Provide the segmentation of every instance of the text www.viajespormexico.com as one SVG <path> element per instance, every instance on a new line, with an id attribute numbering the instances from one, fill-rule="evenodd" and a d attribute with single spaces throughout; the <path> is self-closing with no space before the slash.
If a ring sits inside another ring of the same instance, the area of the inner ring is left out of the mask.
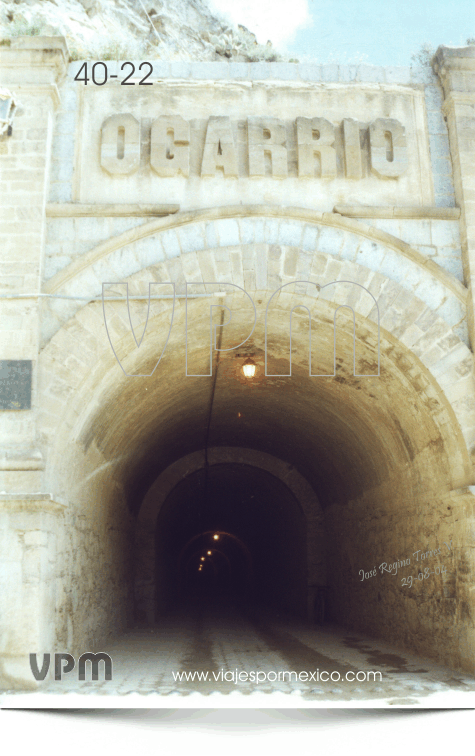
<path id="1" fill-rule="evenodd" d="M 189 671 L 171 672 L 175 682 L 228 682 L 236 684 L 240 682 L 249 682 L 259 684 L 266 682 L 337 682 L 341 681 L 352 682 L 356 681 L 360 682 L 379 681 L 383 679 L 380 671 L 362 671 L 354 672 L 350 670 L 343 675 L 337 671 L 329 672 L 325 670 L 316 670 L 311 672 L 281 671 L 277 672 L 273 671 L 266 672 L 262 670 L 251 671 L 227 670 L 222 669 L 218 672 L 214 671 Z"/>

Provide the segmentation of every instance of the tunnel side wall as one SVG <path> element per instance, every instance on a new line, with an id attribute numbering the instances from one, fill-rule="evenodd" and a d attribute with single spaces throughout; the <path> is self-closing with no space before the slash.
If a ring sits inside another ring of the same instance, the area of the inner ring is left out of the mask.
<path id="1" fill-rule="evenodd" d="M 371 491 L 345 505 L 332 504 L 324 515 L 328 541 L 332 546 L 328 553 L 328 583 L 329 618 L 343 625 L 376 637 L 384 637 L 402 649 L 413 650 L 422 656 L 436 659 L 450 667 L 475 671 L 475 639 L 473 629 L 473 550 L 475 499 L 470 489 L 462 489 L 441 497 L 436 484 L 431 495 L 427 492 L 416 501 L 411 485 L 406 484 L 402 470 L 399 476 L 377 490 Z"/>

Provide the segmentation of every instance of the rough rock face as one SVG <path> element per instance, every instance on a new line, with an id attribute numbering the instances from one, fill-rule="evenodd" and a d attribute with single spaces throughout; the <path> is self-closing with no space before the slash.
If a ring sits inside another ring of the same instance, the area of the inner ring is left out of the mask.
<path id="1" fill-rule="evenodd" d="M 51 35 L 60 34 L 66 37 L 73 59 L 89 58 L 108 59 L 138 58 L 146 55 L 169 60 L 214 60 L 222 58 L 249 61 L 282 59 L 270 43 L 259 45 L 254 34 L 241 25 L 232 29 L 224 19 L 212 14 L 204 0 L 0 0 L 0 37 L 5 38 L 21 35 Z"/>

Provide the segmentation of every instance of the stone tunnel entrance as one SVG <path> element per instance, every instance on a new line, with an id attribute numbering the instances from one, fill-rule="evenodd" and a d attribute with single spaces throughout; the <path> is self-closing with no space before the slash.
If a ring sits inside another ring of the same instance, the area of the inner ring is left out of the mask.
<path id="1" fill-rule="evenodd" d="M 248 653 L 257 669 L 264 653 L 269 665 L 300 669 L 385 664 L 389 675 L 411 670 L 425 675 L 430 663 L 475 674 L 474 533 L 475 384 L 473 378 L 473 209 L 469 198 L 473 169 L 469 104 L 474 48 L 439 48 L 436 65 L 446 100 L 430 71 L 390 71 L 384 83 L 366 67 L 289 67 L 249 66 L 238 80 L 235 66 L 191 64 L 184 82 L 182 66 L 161 61 L 154 77 L 158 101 L 147 87 L 81 86 L 69 74 L 66 40 L 20 38 L 2 47 L 8 108 L 22 102 L 2 149 L 11 170 L 5 174 L 7 260 L 2 318 L 2 438 L 0 512 L 0 687 L 35 687 L 28 655 L 117 649 L 116 690 L 168 690 L 173 669 L 245 668 Z M 133 633 L 160 659 L 160 679 L 134 678 L 137 655 L 113 645 Z M 247 360 L 254 362 L 255 375 L 242 374 Z"/>
<path id="2" fill-rule="evenodd" d="M 120 334 L 118 353 L 128 375 L 122 374 L 113 354 L 102 355 L 77 392 L 65 437 L 57 436 L 49 470 L 74 504 L 64 513 L 65 529 L 57 536 L 58 562 L 65 570 L 54 623 L 47 632 L 74 653 L 92 645 L 107 651 L 109 640 L 133 628 L 164 629 L 180 604 L 198 624 L 196 603 L 211 595 L 224 612 L 244 601 L 315 628 L 315 599 L 322 590 L 326 598 L 328 627 L 367 634 L 409 652 L 450 666 L 470 669 L 469 636 L 463 641 L 464 620 L 454 602 L 453 566 L 456 560 L 452 511 L 457 505 L 453 491 L 462 485 L 467 463 L 459 426 L 437 383 L 418 358 L 385 329 L 379 339 L 376 321 L 340 309 L 334 343 L 335 302 L 304 292 L 280 296 L 274 329 L 265 349 L 265 307 L 273 292 L 250 292 L 257 306 L 257 326 L 243 346 L 248 303 L 244 294 L 211 299 L 221 352 L 210 351 L 210 298 L 176 301 L 173 329 L 157 370 L 148 377 L 132 377 L 152 373 L 168 336 L 171 301 L 160 302 L 147 327 L 154 336 L 136 350 L 118 308 L 110 322 Z M 318 351 L 309 376 L 309 313 Z M 241 366 L 249 355 L 257 366 L 253 379 L 245 378 Z M 289 311 L 295 305 L 292 320 L 292 373 L 289 377 Z M 145 322 L 144 302 L 131 309 L 136 322 Z M 99 328 L 102 312 L 93 304 L 86 309 Z M 185 372 L 185 326 L 188 317 L 188 376 Z M 417 580 L 418 571 L 430 563 L 430 579 Z M 226 307 L 236 317 L 220 329 Z M 411 587 L 401 580 L 409 574 L 415 578 Z"/>

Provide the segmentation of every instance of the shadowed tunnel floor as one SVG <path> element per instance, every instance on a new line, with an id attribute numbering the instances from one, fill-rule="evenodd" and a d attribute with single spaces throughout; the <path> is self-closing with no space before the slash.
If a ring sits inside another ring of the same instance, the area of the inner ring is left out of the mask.
<path id="1" fill-rule="evenodd" d="M 216 692 L 228 694 L 236 690 L 243 694 L 262 693 L 299 694 L 308 701 L 320 702 L 379 701 L 383 704 L 433 706 L 431 699 L 435 694 L 453 691 L 466 694 L 467 706 L 475 700 L 475 678 L 395 649 L 388 644 L 333 625 L 316 626 L 283 612 L 258 609 L 254 604 L 208 597 L 197 597 L 175 607 L 156 628 L 136 628 L 94 650 L 108 652 L 113 659 L 113 680 L 104 682 L 102 670 L 97 681 L 91 681 L 91 672 L 87 673 L 85 682 L 78 682 L 76 670 L 59 681 L 50 681 L 43 691 L 48 693 L 115 694 L 139 693 L 166 696 L 172 693 L 186 695 L 196 692 L 206 695 Z M 346 681 L 344 675 L 359 672 L 381 672 L 381 680 Z M 317 676 L 305 682 L 296 679 L 299 672 L 314 673 L 333 672 L 333 681 L 322 682 Z M 261 672 L 259 685 L 251 680 L 234 682 L 241 672 Z M 193 680 L 176 681 L 176 673 L 196 673 Z M 269 680 L 263 673 L 272 673 Z"/>

